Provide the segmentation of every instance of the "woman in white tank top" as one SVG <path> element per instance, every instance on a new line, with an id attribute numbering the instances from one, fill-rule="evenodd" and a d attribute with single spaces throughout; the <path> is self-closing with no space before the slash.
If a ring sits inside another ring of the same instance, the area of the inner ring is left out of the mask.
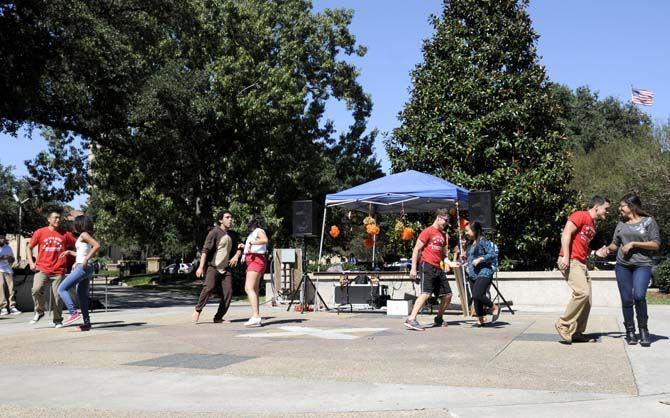
<path id="1" fill-rule="evenodd" d="M 61 283 L 58 289 L 59 294 L 70 313 L 69 317 L 63 321 L 63 325 L 68 326 L 83 317 L 83 324 L 79 327 L 81 331 L 87 331 L 91 329 L 88 305 L 89 281 L 93 274 L 94 268 L 88 263 L 98 251 L 101 245 L 92 237 L 93 224 L 91 220 L 88 216 L 81 215 L 74 218 L 74 232 L 78 237 L 75 245 L 76 251 L 69 250 L 62 253 L 61 257 L 69 254 L 76 257 L 75 264 L 71 272 Z M 81 311 L 81 314 L 77 313 L 75 306 L 69 291 L 75 285 Z"/>
<path id="2" fill-rule="evenodd" d="M 265 223 L 264 219 L 261 214 L 256 214 L 251 217 L 248 227 L 249 226 L 250 233 L 246 241 L 244 252 L 244 259 L 247 267 L 246 271 L 245 290 L 248 296 L 252 310 L 252 316 L 245 324 L 245 326 L 252 327 L 259 327 L 263 325 L 259 311 L 259 299 L 258 297 L 261 279 L 266 269 L 267 263 L 266 253 L 269 240 L 264 229 Z"/>

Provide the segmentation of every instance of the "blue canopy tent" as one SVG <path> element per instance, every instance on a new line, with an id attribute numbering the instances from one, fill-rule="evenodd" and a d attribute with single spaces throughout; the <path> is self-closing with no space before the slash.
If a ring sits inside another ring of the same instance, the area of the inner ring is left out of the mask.
<path id="1" fill-rule="evenodd" d="M 362 211 L 368 213 L 372 206 L 375 213 L 408 213 L 429 212 L 438 208 L 449 207 L 455 207 L 460 210 L 468 207 L 468 190 L 438 177 L 413 170 L 409 170 L 380 178 L 337 193 L 327 195 L 325 203 L 323 218 L 318 262 L 320 262 L 322 255 L 327 207 L 340 207 L 345 209 Z"/>

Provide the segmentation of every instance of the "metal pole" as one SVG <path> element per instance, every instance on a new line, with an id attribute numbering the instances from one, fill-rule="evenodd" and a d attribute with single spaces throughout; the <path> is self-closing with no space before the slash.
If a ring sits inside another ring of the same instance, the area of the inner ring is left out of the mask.
<path id="1" fill-rule="evenodd" d="M 20 264 L 21 258 L 21 238 L 22 232 L 21 234 L 22 224 L 22 206 L 20 202 L 19 203 L 19 211 L 18 224 L 17 245 L 17 264 Z"/>
<path id="2" fill-rule="evenodd" d="M 376 235 L 373 235 L 373 244 L 372 263 L 372 269 L 374 270 L 376 266 L 375 260 L 376 246 Z"/>
<path id="3" fill-rule="evenodd" d="M 320 262 L 322 255 L 324 236 L 325 230 L 325 226 L 327 207 L 324 207 L 324 211 L 322 223 L 321 235 L 320 239 L 319 256 L 317 260 L 317 272 L 320 272 Z"/>
<path id="4" fill-rule="evenodd" d="M 465 293 L 465 301 L 461 301 L 465 303 L 467 313 L 466 314 L 466 318 L 470 318 L 470 305 L 468 299 L 468 295 L 470 292 L 470 286 L 464 266 L 461 265 L 463 258 L 462 235 L 460 219 L 460 212 L 459 203 L 457 199 L 456 204 L 457 226 L 458 233 L 459 259 L 459 267 L 462 272 L 463 282 Z"/>
<path id="5" fill-rule="evenodd" d="M 319 255 L 317 261 L 317 272 L 320 272 L 320 263 L 322 255 L 326 219 L 327 207 L 324 207 L 324 212 L 323 216 L 320 242 Z M 318 296 L 319 280 L 319 275 L 316 275 L 316 282 L 314 300 L 314 310 L 315 312 L 319 310 L 319 300 Z"/>

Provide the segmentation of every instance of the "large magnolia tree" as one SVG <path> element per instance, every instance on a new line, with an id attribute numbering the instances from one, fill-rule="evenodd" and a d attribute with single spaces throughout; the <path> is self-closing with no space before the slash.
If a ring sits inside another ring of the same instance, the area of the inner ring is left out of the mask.
<path id="1" fill-rule="evenodd" d="M 400 115 L 401 126 L 393 131 L 386 144 L 393 170 L 415 169 L 435 174 L 472 190 L 492 190 L 495 195 L 495 221 L 502 257 L 522 261 L 528 267 L 547 267 L 552 262 L 567 209 L 573 199 L 569 187 L 571 174 L 566 151 L 566 140 L 559 120 L 560 109 L 552 94 L 545 70 L 539 63 L 536 48 L 537 35 L 532 28 L 526 8 L 527 1 L 505 0 L 452 0 L 445 3 L 441 16 L 431 19 L 436 33 L 423 45 L 423 60 L 412 73 L 411 97 Z"/>

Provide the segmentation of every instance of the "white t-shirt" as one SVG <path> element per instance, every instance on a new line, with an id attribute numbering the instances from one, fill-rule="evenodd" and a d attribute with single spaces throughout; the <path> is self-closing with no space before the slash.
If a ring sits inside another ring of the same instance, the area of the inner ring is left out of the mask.
<path id="1" fill-rule="evenodd" d="M 10 264 L 5 260 L 0 260 L 0 272 L 5 273 L 13 273 L 13 271 Z M 14 257 L 13 251 L 9 245 L 3 245 L 0 249 L 0 256 L 9 256 Z"/>
<path id="2" fill-rule="evenodd" d="M 80 235 L 75 243 L 76 253 L 76 257 L 75 264 L 82 264 L 88 255 L 91 249 L 90 245 L 82 240 Z"/>
<path id="3" fill-rule="evenodd" d="M 259 233 L 264 230 L 261 228 L 257 228 L 250 233 L 246 240 L 245 247 L 245 254 L 265 254 L 267 251 L 267 244 L 257 245 L 251 245 L 250 243 L 253 241 L 257 241 L 259 237 Z"/>

